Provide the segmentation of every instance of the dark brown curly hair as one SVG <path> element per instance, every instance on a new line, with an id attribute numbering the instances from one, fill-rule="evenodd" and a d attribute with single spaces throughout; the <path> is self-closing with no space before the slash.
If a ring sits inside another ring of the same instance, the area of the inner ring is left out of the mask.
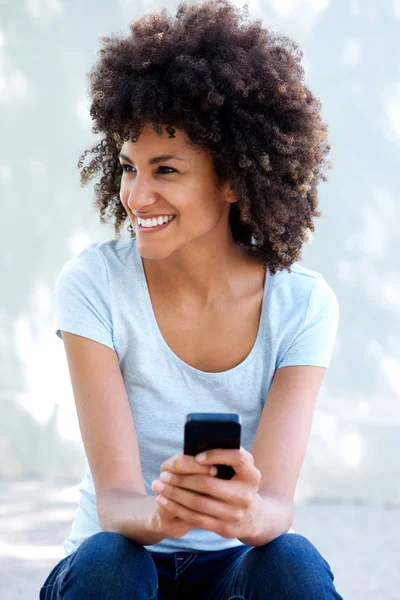
<path id="1" fill-rule="evenodd" d="M 225 0 L 208 0 L 201 2 L 182 2 L 177 8 L 176 18 L 172 20 L 163 7 L 132 22 L 128 38 L 115 35 L 103 38 L 98 60 L 90 73 L 91 116 L 94 121 L 93 133 L 104 135 L 99 143 L 82 154 L 78 164 L 83 186 L 100 171 L 101 179 L 95 186 L 95 207 L 100 210 L 100 223 L 113 221 L 117 240 L 128 215 L 118 197 L 122 172 L 118 156 L 124 140 L 137 141 L 144 125 L 150 125 L 161 135 L 165 123 L 171 138 L 175 126 L 183 129 L 191 143 L 211 153 L 218 182 L 230 181 L 239 200 L 231 205 L 229 218 L 233 239 L 268 268 L 272 275 L 301 259 L 301 248 L 314 228 L 313 217 L 319 217 L 317 189 L 318 179 L 327 180 L 324 169 L 333 166 L 325 158 L 330 149 L 327 139 L 327 126 L 320 118 L 320 102 L 303 83 L 302 53 L 294 41 L 285 36 L 266 29 L 259 20 L 244 24 L 248 14 L 247 2 L 242 10 Z M 87 154 L 92 154 L 90 163 L 83 167 Z"/>

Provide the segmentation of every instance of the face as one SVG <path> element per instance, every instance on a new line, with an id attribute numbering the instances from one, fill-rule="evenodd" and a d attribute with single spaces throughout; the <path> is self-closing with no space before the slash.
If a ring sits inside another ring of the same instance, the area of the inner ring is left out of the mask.
<path id="1" fill-rule="evenodd" d="M 126 141 L 121 149 L 120 160 L 123 170 L 120 191 L 120 198 L 135 231 L 138 250 L 143 257 L 158 259 L 165 258 L 176 252 L 182 252 L 189 247 L 201 252 L 210 244 L 215 248 L 230 233 L 229 218 L 230 204 L 235 200 L 229 185 L 217 187 L 211 155 L 205 151 L 185 144 L 187 137 L 183 130 L 175 128 L 175 138 L 171 138 L 164 128 L 161 136 L 148 125 L 143 130 L 137 142 Z M 157 223 L 164 223 L 155 227 L 142 226 L 137 218 L 144 219 L 157 219 Z M 173 155 L 170 159 L 154 160 L 162 155 Z M 172 220 L 167 223 L 160 217 L 173 216 Z"/>

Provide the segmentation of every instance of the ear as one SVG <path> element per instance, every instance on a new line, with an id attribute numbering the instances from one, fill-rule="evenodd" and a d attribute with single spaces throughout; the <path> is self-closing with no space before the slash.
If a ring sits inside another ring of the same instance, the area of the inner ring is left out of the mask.
<path id="1" fill-rule="evenodd" d="M 232 184 L 227 184 L 226 193 L 226 201 L 230 203 L 236 203 L 238 200 L 238 198 L 235 190 L 234 189 Z"/>
<path id="2" fill-rule="evenodd" d="M 235 190 L 233 184 L 228 180 L 222 183 L 220 182 L 217 183 L 217 187 L 219 195 L 221 195 L 227 203 L 234 203 L 238 201 L 238 198 Z"/>

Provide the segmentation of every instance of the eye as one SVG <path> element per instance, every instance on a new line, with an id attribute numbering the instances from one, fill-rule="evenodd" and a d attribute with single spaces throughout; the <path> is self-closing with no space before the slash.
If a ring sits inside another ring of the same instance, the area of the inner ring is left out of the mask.
<path id="1" fill-rule="evenodd" d="M 128 164 L 124 163 L 122 163 L 121 166 L 123 170 L 124 171 L 128 173 L 134 173 L 134 167 Z M 162 173 L 165 174 L 170 174 L 174 172 L 176 172 L 176 170 L 172 168 L 164 166 L 160 166 L 159 169 L 166 169 L 170 171 L 170 173 Z"/>
<path id="2" fill-rule="evenodd" d="M 160 165 L 159 169 L 167 169 L 172 172 L 176 172 L 175 169 L 169 167 L 161 166 Z M 170 173 L 166 173 L 164 174 L 168 174 Z"/>
<path id="3" fill-rule="evenodd" d="M 131 172 L 130 169 L 132 169 L 132 166 L 128 164 L 124 163 L 122 164 L 121 165 L 121 166 L 123 170 L 123 171 L 127 172 Z"/>

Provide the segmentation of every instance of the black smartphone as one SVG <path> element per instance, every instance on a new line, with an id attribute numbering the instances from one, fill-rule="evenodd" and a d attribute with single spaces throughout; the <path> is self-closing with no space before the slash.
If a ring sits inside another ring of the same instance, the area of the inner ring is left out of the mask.
<path id="1" fill-rule="evenodd" d="M 187 415 L 184 431 L 184 454 L 194 456 L 204 451 L 215 449 L 239 449 L 241 444 L 241 419 L 240 415 L 232 413 L 192 413 Z M 216 465 L 218 472 L 216 477 L 223 479 L 231 479 L 235 473 L 234 469 L 229 465 L 220 465 Z"/>

